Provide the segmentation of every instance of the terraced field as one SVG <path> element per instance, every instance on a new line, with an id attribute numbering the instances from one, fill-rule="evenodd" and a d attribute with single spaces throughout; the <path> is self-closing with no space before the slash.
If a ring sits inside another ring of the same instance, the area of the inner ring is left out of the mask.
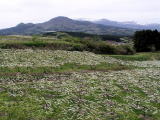
<path id="1" fill-rule="evenodd" d="M 160 62 L 158 57 L 159 53 L 155 53 L 151 58 L 147 57 L 146 59 L 136 59 L 141 57 L 136 55 L 137 58 L 133 58 L 128 56 L 124 60 L 124 56 L 118 56 L 98 55 L 88 52 L 73 52 L 57 50 L 58 51 L 46 50 L 35 50 L 27 49 L 23 50 L 5 49 L 0 49 L 0 119 L 5 120 L 160 120 Z"/>

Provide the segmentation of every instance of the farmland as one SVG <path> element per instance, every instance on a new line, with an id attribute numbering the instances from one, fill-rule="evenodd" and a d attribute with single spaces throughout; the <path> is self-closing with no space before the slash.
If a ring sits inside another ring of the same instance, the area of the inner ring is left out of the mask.
<path id="1" fill-rule="evenodd" d="M 26 47 L 26 43 L 35 42 L 33 39 L 28 37 L 23 41 L 11 36 L 1 38 L 0 46 L 1 44 L 0 55 L 0 120 L 159 120 L 160 118 L 160 54 L 159 52 L 151 53 L 140 53 L 133 55 L 108 55 L 97 54 L 87 51 L 75 51 L 47 49 L 41 49 L 43 46 L 37 46 L 31 47 Z M 47 44 L 60 41 L 50 38 L 43 38 L 43 41 Z M 17 42 L 24 47 L 22 48 L 17 48 L 13 45 Z M 6 45 L 13 43 L 11 48 L 3 48 L 2 45 Z M 13 42 L 9 42 L 6 40 L 11 38 L 17 40 Z M 72 41 L 72 45 L 78 42 Z M 70 40 L 67 44 L 71 44 Z"/>

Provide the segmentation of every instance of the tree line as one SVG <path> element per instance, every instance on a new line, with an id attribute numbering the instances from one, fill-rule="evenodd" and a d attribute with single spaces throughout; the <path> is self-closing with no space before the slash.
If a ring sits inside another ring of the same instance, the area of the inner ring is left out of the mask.
<path id="1" fill-rule="evenodd" d="M 160 32 L 159 32 L 156 30 L 144 30 L 140 31 L 137 31 L 134 36 L 134 45 L 137 52 L 147 52 L 160 51 Z"/>

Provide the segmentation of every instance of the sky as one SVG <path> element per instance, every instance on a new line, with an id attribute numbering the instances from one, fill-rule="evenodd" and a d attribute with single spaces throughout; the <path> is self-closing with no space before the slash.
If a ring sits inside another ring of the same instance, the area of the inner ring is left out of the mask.
<path id="1" fill-rule="evenodd" d="M 118 21 L 134 21 L 141 24 L 160 23 L 160 0 L 0 0 L 0 29 L 11 27 L 23 22 L 24 23 L 40 23 L 48 20 L 58 16 L 64 16 L 75 19 L 86 19 L 93 20 L 105 18 L 106 19 Z"/>

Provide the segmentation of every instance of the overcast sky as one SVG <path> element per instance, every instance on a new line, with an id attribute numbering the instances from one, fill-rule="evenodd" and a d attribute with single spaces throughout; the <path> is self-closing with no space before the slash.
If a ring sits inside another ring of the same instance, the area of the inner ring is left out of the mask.
<path id="1" fill-rule="evenodd" d="M 95 19 L 99 19 L 104 18 L 112 20 L 121 21 L 135 21 L 142 24 L 151 23 L 160 23 L 160 0 L 0 0 L 0 28 L 4 28 L 14 26 L 19 23 L 22 22 L 26 23 L 30 22 L 37 23 L 46 21 L 54 17 L 59 16 L 66 16 L 72 18 L 76 18 Z"/>

